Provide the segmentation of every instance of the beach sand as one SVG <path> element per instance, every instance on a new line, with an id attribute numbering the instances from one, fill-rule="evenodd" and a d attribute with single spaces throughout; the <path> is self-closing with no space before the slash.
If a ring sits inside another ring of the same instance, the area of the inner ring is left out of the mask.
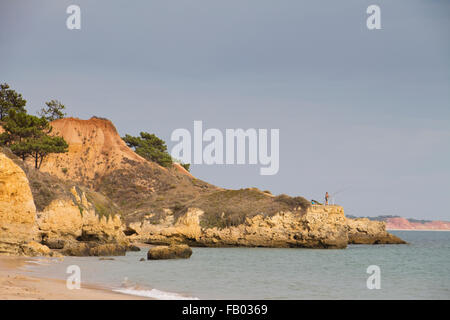
<path id="1" fill-rule="evenodd" d="M 16 257 L 0 257 L 0 300 L 141 300 L 146 298 L 112 292 L 93 286 L 85 285 L 78 289 L 69 290 L 66 286 L 66 282 L 62 280 L 37 278 L 32 275 L 23 274 L 26 273 L 18 269 L 26 264 L 26 258 Z"/>

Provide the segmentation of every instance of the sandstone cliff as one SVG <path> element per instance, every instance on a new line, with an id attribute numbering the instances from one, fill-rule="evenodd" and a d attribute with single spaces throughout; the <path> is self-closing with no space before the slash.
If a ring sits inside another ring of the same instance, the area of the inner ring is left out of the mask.
<path id="1" fill-rule="evenodd" d="M 129 224 L 128 232 L 133 233 L 129 238 L 153 244 L 186 243 L 193 246 L 210 246 L 214 247 L 233 246 L 272 247 L 338 248 L 345 248 L 348 241 L 346 223 L 343 208 L 338 206 L 311 206 L 304 213 L 302 209 L 276 213 L 272 215 L 257 214 L 251 217 L 247 217 L 244 222 L 235 226 L 229 226 L 222 228 L 202 225 L 201 220 L 205 213 L 202 209 L 190 208 L 175 221 L 172 212 L 167 212 L 167 216 L 159 224 L 148 220 Z"/>
<path id="2" fill-rule="evenodd" d="M 4 153 L 0 152 L 0 255 L 21 255 L 34 256 L 38 255 L 51 256 L 58 255 L 51 252 L 49 248 L 37 242 L 39 238 L 37 223 L 36 210 L 27 177 L 19 165 L 9 158 Z"/>
<path id="3" fill-rule="evenodd" d="M 343 209 L 337 206 L 313 206 L 303 197 L 275 196 L 257 189 L 228 190 L 219 188 L 197 179 L 178 165 L 168 169 L 140 157 L 125 145 L 110 121 L 98 118 L 87 120 L 68 118 L 52 122 L 53 133 L 62 135 L 69 144 L 69 153 L 53 155 L 44 160 L 40 172 L 23 166 L 30 181 L 31 190 L 37 210 L 38 241 L 66 254 L 99 254 L 109 251 L 111 243 L 119 245 L 118 252 L 122 253 L 128 242 L 123 235 L 123 221 L 127 226 L 124 233 L 133 241 L 143 241 L 156 244 L 183 243 L 199 246 L 241 246 L 343 248 L 349 243 L 400 243 L 399 239 L 388 234 L 382 225 L 377 226 L 367 221 L 355 221 L 346 219 Z M 93 248 L 92 243 L 103 244 L 103 248 Z"/>
<path id="4" fill-rule="evenodd" d="M 63 249 L 65 243 L 77 241 L 92 241 L 98 243 L 118 243 L 126 246 L 128 243 L 123 232 L 123 226 L 119 215 L 107 216 L 99 216 L 95 211 L 94 205 L 87 200 L 86 194 L 74 186 L 71 190 L 73 197 L 72 199 L 60 199 L 54 200 L 38 214 L 37 222 L 43 243 L 53 246 L 57 243 L 56 249 Z"/>
<path id="5" fill-rule="evenodd" d="M 74 118 L 68 118 L 52 121 L 53 133 L 62 136 L 69 144 L 69 153 L 51 155 L 42 163 L 41 170 L 66 181 L 71 181 L 90 188 L 112 200 L 119 207 L 127 221 L 140 221 L 148 212 L 162 213 L 164 209 L 178 206 L 200 195 L 219 188 L 195 178 L 181 166 L 175 165 L 169 169 L 162 167 L 156 163 L 145 160 L 130 149 L 120 137 L 111 121 L 94 117 L 88 120 L 82 120 Z"/>
<path id="6" fill-rule="evenodd" d="M 4 154 L 0 152 L 0 254 L 21 254 L 23 251 L 23 246 L 30 242 L 35 240 L 37 236 L 36 215 L 36 209 L 33 200 L 32 194 L 25 174 L 21 168 Z"/>
<path id="7" fill-rule="evenodd" d="M 96 247 L 100 244 L 112 244 L 126 248 L 128 241 L 123 232 L 123 225 L 120 216 L 106 210 L 102 203 L 111 201 L 87 189 L 73 186 L 72 187 L 56 178 L 29 167 L 5 149 L 0 151 L 0 254 L 29 255 L 60 255 L 58 250 L 68 247 L 75 248 L 89 242 L 89 247 Z M 58 249 L 55 252 L 49 249 Z"/>

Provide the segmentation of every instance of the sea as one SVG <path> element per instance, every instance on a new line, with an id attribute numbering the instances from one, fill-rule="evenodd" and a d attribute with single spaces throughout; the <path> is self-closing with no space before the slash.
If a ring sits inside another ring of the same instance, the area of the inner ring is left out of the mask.
<path id="1" fill-rule="evenodd" d="M 128 252 L 125 256 L 113 257 L 114 260 L 102 260 L 98 257 L 67 257 L 62 261 L 56 259 L 30 258 L 23 270 L 37 276 L 48 278 L 67 279 L 71 274 L 66 272 L 74 265 L 80 267 L 81 285 L 88 284 L 125 294 L 168 300 L 175 299 L 331 299 L 450 299 L 450 232 L 442 231 L 390 231 L 394 234 L 407 241 L 408 245 L 350 245 L 345 249 L 261 248 L 193 248 L 191 259 L 148 261 L 139 261 L 146 256 L 148 248 L 144 248 L 139 252 Z"/>

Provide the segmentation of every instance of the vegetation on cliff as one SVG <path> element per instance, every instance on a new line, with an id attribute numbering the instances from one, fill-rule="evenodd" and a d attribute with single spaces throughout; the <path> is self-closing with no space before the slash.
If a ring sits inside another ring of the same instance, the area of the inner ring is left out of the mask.
<path id="1" fill-rule="evenodd" d="M 137 154 L 150 161 L 154 161 L 164 167 L 170 167 L 172 164 L 172 159 L 167 150 L 166 143 L 155 135 L 145 132 L 140 132 L 140 137 L 134 137 L 127 134 L 126 136 L 122 138 L 124 140 L 128 147 L 132 148 Z"/>
<path id="2" fill-rule="evenodd" d="M 126 136 L 122 138 L 125 142 L 127 146 L 134 150 L 137 154 L 150 161 L 155 162 L 164 167 L 171 167 L 176 159 L 173 159 L 169 153 L 168 154 L 166 143 L 162 139 L 158 138 L 155 134 L 151 134 L 146 132 L 140 132 L 140 136 L 136 137 L 126 134 Z M 189 172 L 190 164 L 179 163 Z"/>
<path id="3" fill-rule="evenodd" d="M 5 83 L 0 84 L 0 121 L 3 121 L 9 114 L 13 110 L 17 112 L 26 112 L 25 108 L 26 102 L 23 98 L 21 94 L 11 89 L 9 85 Z"/>
<path id="4" fill-rule="evenodd" d="M 189 207 L 193 207 L 198 208 L 204 211 L 200 223 L 202 227 L 209 228 L 217 227 L 222 228 L 243 224 L 247 218 L 251 218 L 259 214 L 266 216 L 271 216 L 277 213 L 297 210 L 304 213 L 310 205 L 309 201 L 302 197 L 291 197 L 286 195 L 282 195 L 275 197 L 256 188 L 249 188 L 237 190 L 218 190 L 199 197 L 189 202 L 182 206 L 175 207 L 174 217 L 177 218 L 186 212 Z"/>
<path id="5" fill-rule="evenodd" d="M 60 101 L 56 100 L 51 100 L 50 102 L 46 102 L 46 107 L 42 108 L 38 114 L 49 122 L 59 119 L 65 118 L 66 114 L 64 111 L 65 109 L 65 105 L 63 105 Z"/>
<path id="6" fill-rule="evenodd" d="M 40 117 L 27 114 L 25 107 L 26 101 L 6 84 L 2 84 L 0 92 L 0 114 L 1 124 L 4 131 L 0 136 L 0 146 L 6 146 L 16 155 L 24 161 L 30 157 L 34 160 L 34 167 L 39 169 L 45 157 L 52 153 L 62 153 L 67 152 L 68 145 L 62 137 L 50 135 L 52 128 L 48 120 L 63 115 L 60 110 L 63 106 L 54 101 L 47 104 L 49 107 L 41 112 L 45 115 Z"/>

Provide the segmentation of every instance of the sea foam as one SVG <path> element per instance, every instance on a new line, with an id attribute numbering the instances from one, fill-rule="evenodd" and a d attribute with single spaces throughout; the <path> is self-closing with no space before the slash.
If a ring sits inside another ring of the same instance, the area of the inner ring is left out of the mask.
<path id="1" fill-rule="evenodd" d="M 178 294 L 177 293 L 167 292 L 156 289 L 145 290 L 132 288 L 123 288 L 119 289 L 114 289 L 113 291 L 125 294 L 146 297 L 161 300 L 198 300 L 198 298 L 194 297 L 189 297 Z"/>

